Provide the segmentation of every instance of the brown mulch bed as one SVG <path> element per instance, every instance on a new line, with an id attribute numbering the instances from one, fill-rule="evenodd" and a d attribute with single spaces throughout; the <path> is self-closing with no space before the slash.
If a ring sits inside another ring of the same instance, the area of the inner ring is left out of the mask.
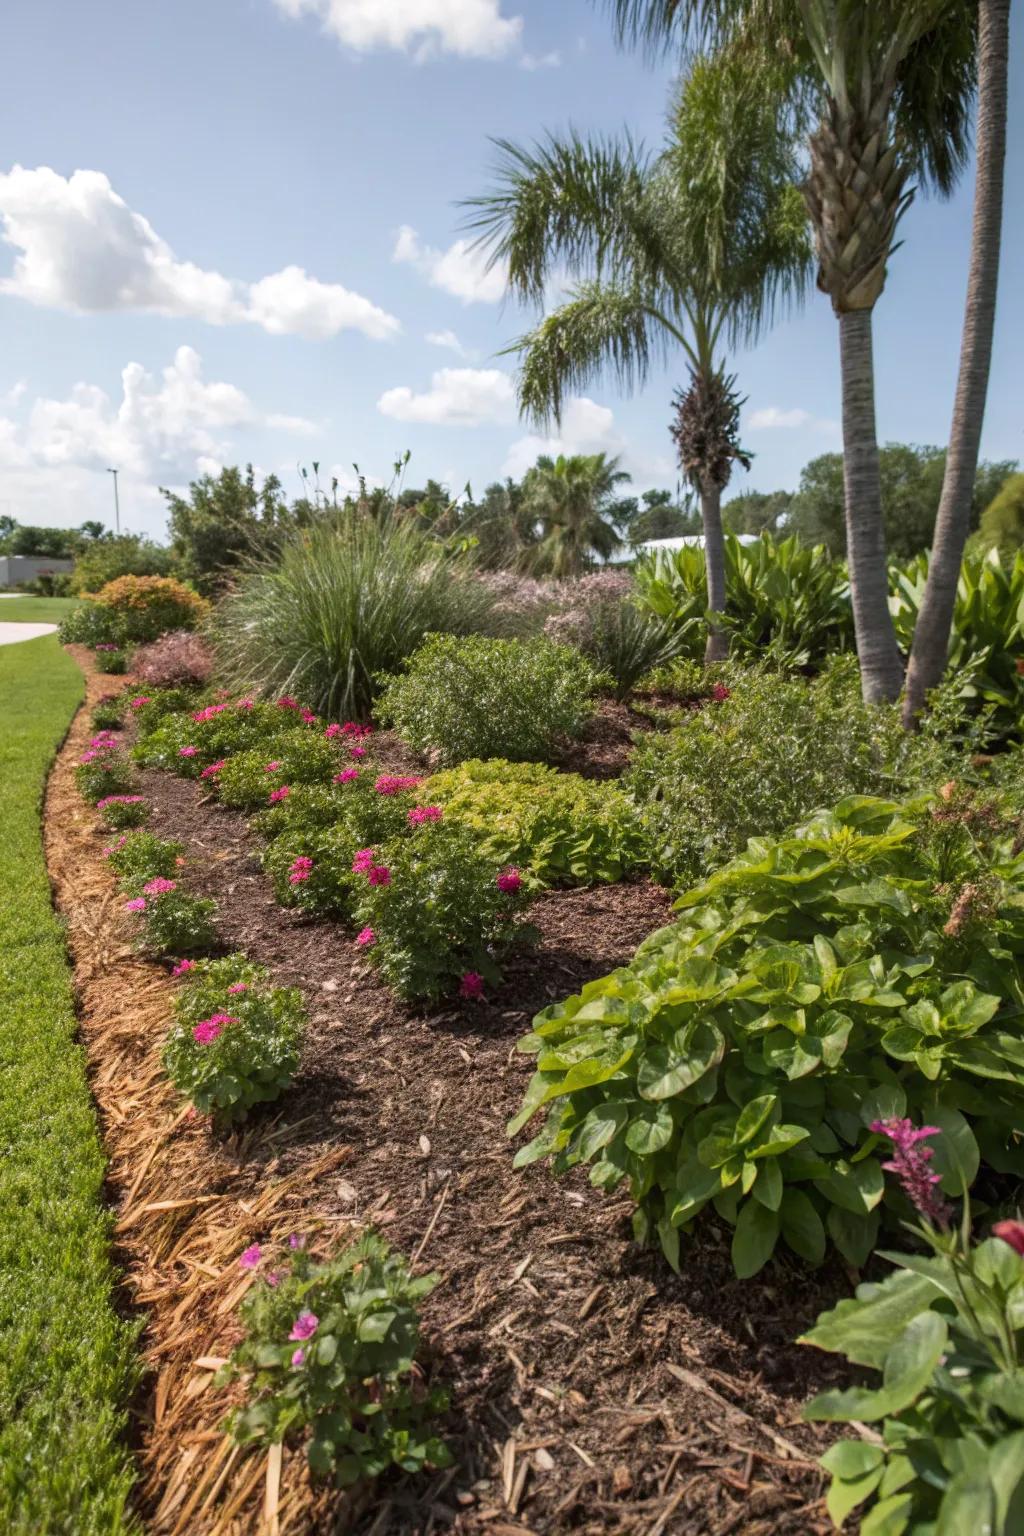
<path id="1" fill-rule="evenodd" d="M 629 1201 L 593 1191 L 582 1174 L 557 1179 L 542 1166 L 514 1172 L 503 1125 L 518 1107 L 532 1065 L 514 1049 L 536 1010 L 628 959 L 637 943 L 669 917 L 667 894 L 647 882 L 545 894 L 530 911 L 541 942 L 507 966 L 505 987 L 490 1002 L 422 1010 L 399 1004 L 355 956 L 349 931 L 278 908 L 257 863 L 258 845 L 242 818 L 220 807 L 195 783 L 149 771 L 142 785 L 155 807 L 152 830 L 187 844 L 190 888 L 217 897 L 220 938 L 304 989 L 311 1022 L 300 1075 L 291 1091 L 240 1135 L 221 1141 L 177 1100 L 158 1069 L 172 991 L 165 971 L 135 956 L 91 812 L 73 790 L 72 766 L 90 730 L 83 712 L 52 776 L 47 805 L 48 851 L 59 902 L 68 919 L 82 1003 L 82 1025 L 111 1159 L 110 1189 L 119 1213 L 119 1246 L 135 1301 L 149 1310 L 145 1351 L 154 1369 L 138 1412 L 144 1514 L 158 1533 L 257 1531 L 267 1459 L 233 1452 L 218 1430 L 229 1398 L 211 1387 L 213 1368 L 237 1337 L 233 1307 L 247 1284 L 235 1265 L 240 1247 L 305 1226 L 339 1239 L 353 1222 L 370 1222 L 441 1281 L 423 1310 L 430 1371 L 452 1394 L 446 1434 L 456 1465 L 432 1478 L 384 1484 L 358 1522 L 375 1536 L 449 1529 L 459 1536 L 516 1536 L 563 1531 L 730 1536 L 822 1536 L 832 1528 L 820 1502 L 822 1430 L 799 1424 L 799 1406 L 813 1390 L 839 1379 L 835 1363 L 791 1342 L 823 1306 L 850 1289 L 846 1275 L 781 1261 L 753 1282 L 732 1278 L 727 1231 L 707 1224 L 684 1248 L 682 1277 L 631 1242 Z M 285 1454 L 275 1521 L 280 1532 L 332 1531 L 337 1511 L 330 1494 L 311 1495 L 298 1452 Z M 110 684 L 91 675 L 90 698 Z"/>

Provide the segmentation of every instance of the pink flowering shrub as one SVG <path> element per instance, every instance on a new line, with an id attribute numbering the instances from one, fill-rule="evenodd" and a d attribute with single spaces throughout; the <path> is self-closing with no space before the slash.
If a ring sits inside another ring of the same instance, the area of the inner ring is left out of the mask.
<path id="1" fill-rule="evenodd" d="M 91 721 L 96 730 L 116 731 L 121 729 L 124 723 L 126 708 L 126 700 L 124 694 L 107 694 L 102 696 L 92 710 Z"/>
<path id="2" fill-rule="evenodd" d="M 231 757 L 218 778 L 218 792 L 222 803 L 240 809 L 251 809 L 267 805 L 270 792 L 286 783 L 292 791 L 299 785 L 328 784 L 345 765 L 345 756 L 342 743 L 311 730 L 291 730 L 276 739 L 272 753 L 258 747 Z"/>
<path id="3" fill-rule="evenodd" d="M 160 689 L 182 686 L 203 687 L 210 681 L 213 669 L 213 656 L 209 646 L 200 636 L 187 630 L 169 631 L 154 642 L 137 648 L 133 660 L 133 672 L 145 683 Z"/>
<path id="4" fill-rule="evenodd" d="M 185 975 L 175 999 L 175 1022 L 164 1045 L 163 1064 L 176 1087 L 203 1113 L 212 1113 L 217 1124 L 223 1126 L 244 1118 L 255 1104 L 275 1100 L 289 1087 L 298 1068 L 300 1047 L 306 1020 L 300 992 L 295 988 L 274 987 L 266 968 L 237 955 L 197 962 Z"/>
<path id="5" fill-rule="evenodd" d="M 120 839 L 111 848 L 108 854 L 109 867 L 119 878 L 122 888 L 130 895 L 141 894 L 145 884 L 158 877 L 173 879 L 179 873 L 184 853 L 184 845 L 177 841 L 163 840 L 144 830 L 137 830 Z"/>
<path id="6" fill-rule="evenodd" d="M 142 795 L 112 795 L 98 801 L 96 806 L 106 826 L 115 830 L 121 830 L 141 826 L 148 820 L 151 808 Z"/>
<path id="7" fill-rule="evenodd" d="M 497 878 L 500 871 L 479 851 L 473 838 L 465 829 L 443 822 L 428 822 L 385 845 L 357 851 L 353 876 L 356 882 L 354 919 L 359 928 L 372 928 L 375 942 L 366 950 L 369 959 L 396 993 L 405 998 L 437 998 L 456 989 L 467 972 L 479 973 L 491 987 L 501 980 L 498 958 L 501 951 L 532 936 L 532 930 L 514 920 L 526 904 L 525 888 L 500 889 Z"/>
<path id="8" fill-rule="evenodd" d="M 145 713 L 142 725 L 145 731 L 135 749 L 136 759 L 147 766 L 160 767 L 192 777 L 211 763 L 257 749 L 262 752 L 264 763 L 280 753 L 275 750 L 281 740 L 308 728 L 300 726 L 292 714 L 265 703 L 251 703 L 247 694 L 197 707 L 193 695 L 191 708 L 181 706 L 173 713 L 168 713 L 153 729 L 149 729 Z M 197 753 L 186 760 L 180 756 L 181 748 L 194 745 Z"/>
<path id="9" fill-rule="evenodd" d="M 141 908 L 136 907 L 143 919 L 142 945 L 158 955 L 202 954 L 216 946 L 216 933 L 214 922 L 217 903 L 211 898 L 201 898 L 179 888 L 177 882 L 158 879 L 149 883 L 150 894 L 135 898 L 144 904 Z"/>
<path id="10" fill-rule="evenodd" d="M 411 1473 L 450 1463 L 445 1445 L 430 1432 L 430 1421 L 448 1406 L 444 1392 L 424 1386 L 422 1372 L 413 1370 L 419 1343 L 418 1304 L 436 1285 L 436 1276 L 411 1277 L 406 1261 L 371 1230 L 322 1262 L 302 1243 L 280 1254 L 266 1255 L 257 1243 L 244 1252 L 245 1266 L 257 1276 L 239 1308 L 246 1334 L 217 1381 L 244 1381 L 247 1401 L 229 1419 L 227 1428 L 239 1445 L 264 1445 L 308 1435 L 308 1463 L 315 1478 L 332 1477 L 341 1488 L 370 1481 L 393 1468 Z"/>
<path id="11" fill-rule="evenodd" d="M 263 867 L 272 882 L 276 899 L 284 906 L 296 907 L 313 914 L 338 918 L 350 918 L 353 908 L 354 896 L 359 884 L 351 868 L 357 845 L 351 832 L 341 823 L 335 822 L 327 826 L 294 827 L 282 832 L 269 843 L 262 853 Z"/>
<path id="12" fill-rule="evenodd" d="M 96 738 L 97 744 L 89 747 L 81 754 L 75 773 L 77 787 L 85 799 L 95 804 L 112 796 L 130 793 L 134 787 L 135 777 L 130 759 L 119 747 L 116 742 L 108 738 Z"/>

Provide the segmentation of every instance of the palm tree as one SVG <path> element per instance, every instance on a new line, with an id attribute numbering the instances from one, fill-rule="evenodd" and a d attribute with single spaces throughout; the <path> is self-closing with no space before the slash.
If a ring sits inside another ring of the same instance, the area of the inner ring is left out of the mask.
<path id="1" fill-rule="evenodd" d="M 964 160 L 971 78 L 971 8 L 958 0 L 716 0 L 609 0 L 621 37 L 640 40 L 653 48 L 680 39 L 713 44 L 742 59 L 754 75 L 765 67 L 785 87 L 792 124 L 817 123 L 807 142 L 809 169 L 802 187 L 815 236 L 819 288 L 828 294 L 839 321 L 847 540 L 856 635 L 865 699 L 895 699 L 903 683 L 903 665 L 890 614 L 875 421 L 872 313 L 883 287 L 898 223 L 913 195 L 910 176 L 924 172 L 940 190 L 950 190 Z"/>
<path id="2" fill-rule="evenodd" d="M 529 556 L 529 567 L 538 574 L 546 574 L 561 579 L 577 576 L 591 563 L 593 555 L 606 562 L 622 544 L 619 532 L 611 519 L 617 488 L 631 479 L 619 466 L 619 460 L 600 453 L 593 455 L 541 456 L 524 477 L 522 487 L 524 512 L 540 526 L 541 539 Z"/>
<path id="3" fill-rule="evenodd" d="M 669 140 L 661 153 L 652 157 L 631 142 L 552 136 L 528 150 L 500 140 L 496 192 L 470 201 L 477 211 L 470 221 L 494 260 L 507 261 L 510 289 L 521 299 L 541 303 L 551 276 L 566 270 L 575 284 L 565 301 L 509 349 L 520 354 L 519 397 L 522 410 L 540 421 L 559 416 L 566 390 L 583 387 L 607 367 L 625 388 L 644 383 L 652 361 L 680 349 L 688 366 L 688 383 L 677 395 L 673 429 L 681 467 L 700 496 L 705 538 L 709 627 L 708 660 L 724 659 L 728 641 L 712 616 L 725 610 L 725 566 L 720 504 L 734 464 L 750 465 L 738 438 L 740 400 L 722 354 L 725 343 L 751 342 L 770 322 L 780 301 L 800 297 L 810 273 L 811 253 L 804 210 L 794 186 L 797 170 L 792 145 L 782 133 L 773 93 L 748 87 L 742 68 L 732 61 L 696 61 L 674 102 Z"/>
<path id="4" fill-rule="evenodd" d="M 975 190 L 970 263 L 958 379 L 945 472 L 925 590 L 914 633 L 904 699 L 904 723 L 911 728 L 926 701 L 927 692 L 939 683 L 947 664 L 950 632 L 964 548 L 968 534 L 991 360 L 1000 251 L 1007 117 L 1010 0 L 980 0 L 978 11 L 978 95 Z"/>

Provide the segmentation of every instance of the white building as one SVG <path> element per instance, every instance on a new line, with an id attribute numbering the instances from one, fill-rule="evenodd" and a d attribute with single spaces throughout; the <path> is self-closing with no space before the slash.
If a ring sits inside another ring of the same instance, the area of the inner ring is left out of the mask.
<path id="1" fill-rule="evenodd" d="M 0 589 L 21 586 L 41 576 L 62 573 L 70 573 L 74 567 L 74 560 L 67 558 L 55 558 L 36 556 L 0 555 Z"/>

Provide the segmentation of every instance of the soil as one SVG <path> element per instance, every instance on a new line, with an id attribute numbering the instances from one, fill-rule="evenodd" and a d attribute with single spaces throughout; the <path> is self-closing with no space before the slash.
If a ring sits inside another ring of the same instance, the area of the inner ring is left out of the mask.
<path id="1" fill-rule="evenodd" d="M 305 992 L 310 1022 L 300 1075 L 287 1095 L 227 1141 L 171 1100 L 157 1070 L 144 1072 L 151 1104 L 133 1087 L 118 1088 L 128 1058 L 110 1058 L 111 1029 L 88 1016 L 117 996 L 117 967 L 124 987 L 150 986 L 166 1018 L 171 986 L 163 970 L 131 956 L 96 833 L 70 787 L 70 767 L 88 730 L 79 723 L 65 751 L 48 808 L 58 891 L 106 882 L 103 986 L 85 997 L 83 1026 L 108 1136 L 120 1150 L 112 1163 L 112 1195 L 122 1212 L 140 1199 L 142 1140 L 157 1124 L 174 1157 L 174 1193 L 233 1202 L 228 1215 L 182 1215 L 173 1250 L 202 1271 L 202 1314 L 183 1346 L 162 1313 L 173 1304 L 179 1334 L 185 1303 L 158 1280 L 160 1244 L 133 1231 L 122 1252 L 137 1294 L 150 1300 L 149 1358 L 185 1351 L 174 1389 L 152 1380 L 137 1414 L 148 1478 L 142 1500 L 152 1530 L 256 1532 L 260 1490 L 245 1458 L 224 1460 L 238 1484 L 205 1482 L 185 1505 L 190 1448 L 217 1442 L 227 1398 L 198 1373 L 231 1346 L 241 1241 L 267 1240 L 300 1221 L 328 1240 L 345 1233 L 352 1222 L 371 1222 L 440 1282 L 422 1312 L 428 1371 L 451 1393 L 445 1432 L 455 1463 L 444 1473 L 381 1484 L 363 1512 L 309 1492 L 297 1455 L 286 1459 L 277 1531 L 326 1532 L 343 1523 L 376 1536 L 449 1530 L 457 1536 L 524 1536 L 563 1532 L 704 1536 L 822 1536 L 832 1528 L 821 1501 L 824 1480 L 814 1460 L 833 1436 L 798 1419 L 810 1393 L 844 1380 L 841 1363 L 792 1342 L 824 1306 L 850 1291 L 849 1276 L 834 1267 L 812 1273 L 783 1256 L 752 1282 L 732 1277 L 728 1230 L 709 1221 L 684 1246 L 681 1277 L 631 1239 L 629 1200 L 593 1191 L 582 1172 L 556 1179 L 543 1165 L 514 1172 L 504 1124 L 519 1106 L 532 1063 L 514 1049 L 538 1009 L 629 959 L 638 942 L 670 918 L 669 896 L 650 882 L 546 893 L 530 908 L 541 942 L 508 963 L 505 984 L 490 1000 L 423 1009 L 398 1003 L 355 952 L 348 929 L 279 908 L 259 867 L 257 838 L 195 783 L 152 771 L 142 775 L 142 791 L 153 803 L 152 831 L 186 844 L 189 889 L 217 897 L 219 937 Z M 76 962 L 96 982 L 86 951 L 98 941 L 95 904 L 70 915 Z M 597 730 L 610 765 L 627 724 L 616 705 Z M 138 1147 L 126 1149 L 126 1114 Z"/>

